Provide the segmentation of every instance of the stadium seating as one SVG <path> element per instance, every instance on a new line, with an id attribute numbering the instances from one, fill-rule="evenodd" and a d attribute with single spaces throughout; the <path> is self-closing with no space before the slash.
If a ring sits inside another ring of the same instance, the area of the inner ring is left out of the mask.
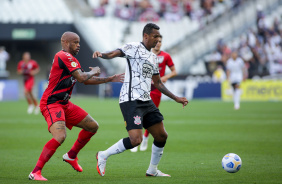
<path id="1" fill-rule="evenodd" d="M 67 24 L 73 23 L 73 17 L 70 11 L 63 0 L 47 0 L 49 1 L 41 0 L 1 0 L 0 13 L 0 23 L 11 23 L 15 24 L 38 23 L 42 24 L 43 23 L 69 23 Z"/>

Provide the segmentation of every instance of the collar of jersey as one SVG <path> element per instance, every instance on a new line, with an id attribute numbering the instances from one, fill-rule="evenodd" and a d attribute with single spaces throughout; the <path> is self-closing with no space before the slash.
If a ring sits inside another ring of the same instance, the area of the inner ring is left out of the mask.
<path id="1" fill-rule="evenodd" d="M 151 51 L 148 49 L 147 48 L 142 41 L 141 44 L 147 49 L 145 50 Z"/>

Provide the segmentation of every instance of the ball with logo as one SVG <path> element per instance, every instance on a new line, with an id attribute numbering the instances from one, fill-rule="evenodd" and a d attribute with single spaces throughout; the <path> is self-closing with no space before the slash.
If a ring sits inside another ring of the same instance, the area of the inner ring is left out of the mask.
<path id="1" fill-rule="evenodd" d="M 239 171 L 242 165 L 242 161 L 240 157 L 237 154 L 233 153 L 229 153 L 225 155 L 222 160 L 222 166 L 224 170 L 230 173 L 235 173 Z"/>

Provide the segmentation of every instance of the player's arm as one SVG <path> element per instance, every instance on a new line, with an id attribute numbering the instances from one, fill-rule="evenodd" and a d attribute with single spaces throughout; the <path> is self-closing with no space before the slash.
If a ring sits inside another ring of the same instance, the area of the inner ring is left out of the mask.
<path id="1" fill-rule="evenodd" d="M 35 69 L 30 72 L 31 75 L 35 75 L 39 73 L 40 72 L 40 68 L 39 67 Z"/>
<path id="2" fill-rule="evenodd" d="M 243 80 L 246 80 L 248 77 L 248 70 L 246 66 L 244 64 L 242 68 L 243 72 Z"/>
<path id="3" fill-rule="evenodd" d="M 94 76 L 98 76 L 100 73 L 100 68 L 98 67 L 90 67 L 89 66 L 90 70 L 89 72 L 85 72 L 80 69 L 75 70 L 72 74 L 78 82 L 83 83 L 88 80 Z"/>
<path id="4" fill-rule="evenodd" d="M 172 99 L 179 103 L 182 103 L 184 107 L 185 106 L 188 104 L 188 100 L 184 97 L 180 97 L 176 96 L 172 93 L 166 88 L 161 80 L 161 79 L 159 75 L 153 75 L 152 79 L 154 83 L 154 86 L 161 92 Z"/>
<path id="5" fill-rule="evenodd" d="M 228 82 L 230 78 L 230 70 L 228 68 L 226 71 L 226 75 Z"/>
<path id="6" fill-rule="evenodd" d="M 106 77 L 95 77 L 95 76 L 84 82 L 85 85 L 93 85 L 105 83 L 110 82 L 123 82 L 124 80 L 124 73 L 122 74 L 117 74 L 112 76 Z"/>
<path id="7" fill-rule="evenodd" d="M 23 70 L 21 69 L 17 69 L 17 74 L 19 74 L 19 75 L 23 74 Z"/>
<path id="8" fill-rule="evenodd" d="M 167 81 L 167 80 L 176 76 L 177 74 L 175 67 L 176 66 L 172 66 L 170 67 L 169 67 L 171 71 L 169 74 L 165 75 L 162 77 L 161 78 L 161 79 L 163 83 Z"/>
<path id="9" fill-rule="evenodd" d="M 104 53 L 102 53 L 98 51 L 96 51 L 94 52 L 92 57 L 94 58 L 98 58 L 99 57 L 105 59 L 111 59 L 116 57 L 120 57 L 124 55 L 122 51 L 118 49 L 108 52 Z"/>

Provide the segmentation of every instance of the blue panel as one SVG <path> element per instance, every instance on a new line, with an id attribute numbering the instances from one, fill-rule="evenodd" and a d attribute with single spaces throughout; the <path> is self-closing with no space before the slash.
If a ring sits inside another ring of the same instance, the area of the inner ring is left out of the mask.
<path id="1" fill-rule="evenodd" d="M 19 88 L 18 81 L 16 80 L 0 80 L 0 101 L 15 101 L 19 99 Z"/>
<path id="2" fill-rule="evenodd" d="M 194 89 L 193 98 L 221 98 L 221 83 L 199 83 L 197 88 Z"/>
<path id="3" fill-rule="evenodd" d="M 113 94 L 112 92 L 112 97 L 119 97 L 120 93 L 120 90 L 122 86 L 122 83 L 117 82 L 113 82 L 111 83 L 112 85 L 112 90 Z"/>

